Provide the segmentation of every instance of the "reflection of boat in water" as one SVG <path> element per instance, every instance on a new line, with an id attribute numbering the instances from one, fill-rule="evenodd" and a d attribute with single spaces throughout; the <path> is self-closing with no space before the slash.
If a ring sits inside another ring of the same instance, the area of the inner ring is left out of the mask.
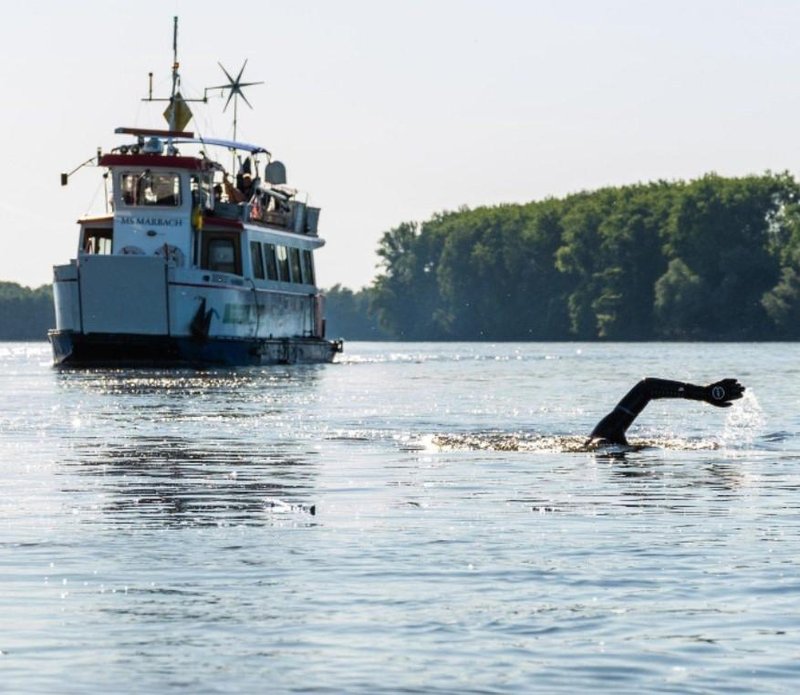
<path id="1" fill-rule="evenodd" d="M 318 235 L 319 208 L 309 207 L 287 183 L 285 166 L 262 147 L 235 141 L 231 140 L 197 137 L 183 129 L 192 117 L 187 102 L 180 94 L 177 55 L 167 111 L 168 129 L 118 128 L 115 133 L 127 137 L 127 142 L 97 157 L 96 164 L 104 168 L 111 187 L 106 214 L 81 218 L 77 258 L 54 268 L 56 328 L 48 333 L 57 365 L 146 364 L 235 365 L 332 361 L 342 342 L 326 340 L 321 297 L 315 281 L 314 251 L 325 243 Z M 212 89 L 228 89 L 235 102 L 242 93 L 241 72 L 235 80 L 227 74 L 230 84 Z M 232 154 L 239 167 L 235 182 L 219 160 Z"/>
<path id="2" fill-rule="evenodd" d="M 102 438 L 81 440 L 71 447 L 62 464 L 70 474 L 102 481 L 103 499 L 94 509 L 103 511 L 103 522 L 119 525 L 149 523 L 156 526 L 217 526 L 223 524 L 256 525 L 273 523 L 288 515 L 294 519 L 316 515 L 316 504 L 309 499 L 314 489 L 315 466 L 313 461 L 297 447 L 269 448 L 260 443 L 239 442 L 230 451 L 217 449 L 207 442 L 176 436 L 151 436 L 138 434 L 105 442 Z"/>
<path id="3" fill-rule="evenodd" d="M 306 399 L 316 391 L 323 372 L 315 366 L 279 366 L 265 369 L 102 369 L 58 373 L 56 381 L 66 401 L 80 400 L 82 412 L 72 423 L 72 430 L 59 439 L 58 475 L 62 476 L 64 489 L 85 491 L 84 522 L 91 519 L 109 526 L 160 527 L 239 526 L 310 523 L 317 510 L 316 490 L 321 460 L 319 452 L 306 444 L 316 432 L 312 417 L 286 427 L 300 409 L 307 414 Z M 264 397 L 265 380 L 270 384 L 270 395 Z M 137 413 L 134 424 L 128 413 L 133 410 Z"/>

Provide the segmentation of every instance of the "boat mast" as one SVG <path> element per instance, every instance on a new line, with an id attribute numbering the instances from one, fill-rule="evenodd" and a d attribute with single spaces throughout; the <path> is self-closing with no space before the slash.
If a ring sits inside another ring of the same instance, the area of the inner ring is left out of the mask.
<path id="1" fill-rule="evenodd" d="M 173 17 L 173 45 L 172 86 L 169 98 L 153 98 L 153 73 L 149 72 L 149 86 L 148 97 L 142 101 L 153 102 L 160 101 L 170 103 L 163 115 L 169 123 L 169 130 L 167 136 L 167 151 L 171 154 L 175 153 L 173 138 L 186 136 L 183 130 L 193 116 L 187 102 L 197 102 L 208 103 L 208 93 L 212 91 L 220 91 L 224 95 L 227 91 L 227 99 L 222 112 L 226 111 L 232 99 L 233 101 L 233 142 L 236 143 L 238 120 L 238 101 L 240 97 L 251 109 L 253 108 L 244 93 L 244 88 L 252 86 L 264 84 L 264 81 L 252 82 L 243 82 L 242 77 L 248 61 L 246 59 L 235 78 L 229 73 L 222 64 L 218 63 L 228 81 L 227 84 L 204 88 L 203 98 L 187 99 L 180 93 L 180 80 L 178 54 L 178 16 Z M 234 170 L 236 165 L 236 149 L 231 147 Z"/>
<path id="2" fill-rule="evenodd" d="M 179 75 L 178 71 L 179 67 L 177 56 L 178 19 L 176 15 L 174 18 L 173 39 L 173 55 L 172 78 L 172 87 L 170 99 L 170 106 L 169 131 L 175 130 L 176 120 L 176 114 L 177 110 L 175 102 L 175 98 L 177 91 L 177 86 L 179 82 Z M 170 147 L 172 138 L 170 136 L 169 141 Z"/>
<path id="3" fill-rule="evenodd" d="M 179 66 L 177 54 L 178 16 L 173 17 L 173 54 L 172 77 L 172 85 L 168 108 L 169 118 L 169 134 L 167 140 L 167 153 L 173 153 L 173 133 L 176 129 L 177 106 L 176 101 L 177 88 L 179 81 L 179 74 L 178 72 Z"/>
<path id="4" fill-rule="evenodd" d="M 180 80 L 178 54 L 178 19 L 176 15 L 173 19 L 173 48 L 172 81 L 170 96 L 166 98 L 159 98 L 153 97 L 153 73 L 149 72 L 149 84 L 148 97 L 142 100 L 149 102 L 168 102 L 168 106 L 163 115 L 169 125 L 167 140 L 167 152 L 174 154 L 173 138 L 185 136 L 184 129 L 193 116 L 187 102 L 199 102 L 208 103 L 205 96 L 201 99 L 188 99 L 183 97 L 180 92 Z"/>

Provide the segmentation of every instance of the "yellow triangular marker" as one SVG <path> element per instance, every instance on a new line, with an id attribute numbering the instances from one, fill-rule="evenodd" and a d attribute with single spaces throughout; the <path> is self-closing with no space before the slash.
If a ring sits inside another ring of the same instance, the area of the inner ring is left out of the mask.
<path id="1" fill-rule="evenodd" d="M 173 100 L 163 114 L 172 129 L 179 131 L 183 131 L 191 119 L 193 115 L 188 105 L 179 92 L 177 92 Z M 173 109 L 174 111 L 174 123 L 173 120 Z"/>

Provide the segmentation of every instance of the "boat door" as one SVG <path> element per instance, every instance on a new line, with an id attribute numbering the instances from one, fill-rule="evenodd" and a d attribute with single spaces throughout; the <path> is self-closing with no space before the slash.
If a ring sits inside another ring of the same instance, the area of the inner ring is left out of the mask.
<path id="1" fill-rule="evenodd" d="M 214 271 L 242 275 L 241 235 L 237 232 L 211 231 L 204 231 L 202 236 L 201 259 L 201 268 Z"/>

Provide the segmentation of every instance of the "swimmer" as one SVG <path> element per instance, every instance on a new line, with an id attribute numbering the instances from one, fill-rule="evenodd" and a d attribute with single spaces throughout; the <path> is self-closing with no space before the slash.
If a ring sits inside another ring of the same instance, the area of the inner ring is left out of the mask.
<path id="1" fill-rule="evenodd" d="M 702 386 L 656 378 L 645 378 L 635 385 L 623 398 L 614 409 L 596 425 L 586 444 L 607 444 L 628 445 L 625 435 L 628 428 L 652 399 L 680 398 L 706 402 L 717 407 L 727 408 L 732 405 L 731 401 L 742 398 L 745 388 L 735 379 L 728 378 L 706 386 Z"/>

